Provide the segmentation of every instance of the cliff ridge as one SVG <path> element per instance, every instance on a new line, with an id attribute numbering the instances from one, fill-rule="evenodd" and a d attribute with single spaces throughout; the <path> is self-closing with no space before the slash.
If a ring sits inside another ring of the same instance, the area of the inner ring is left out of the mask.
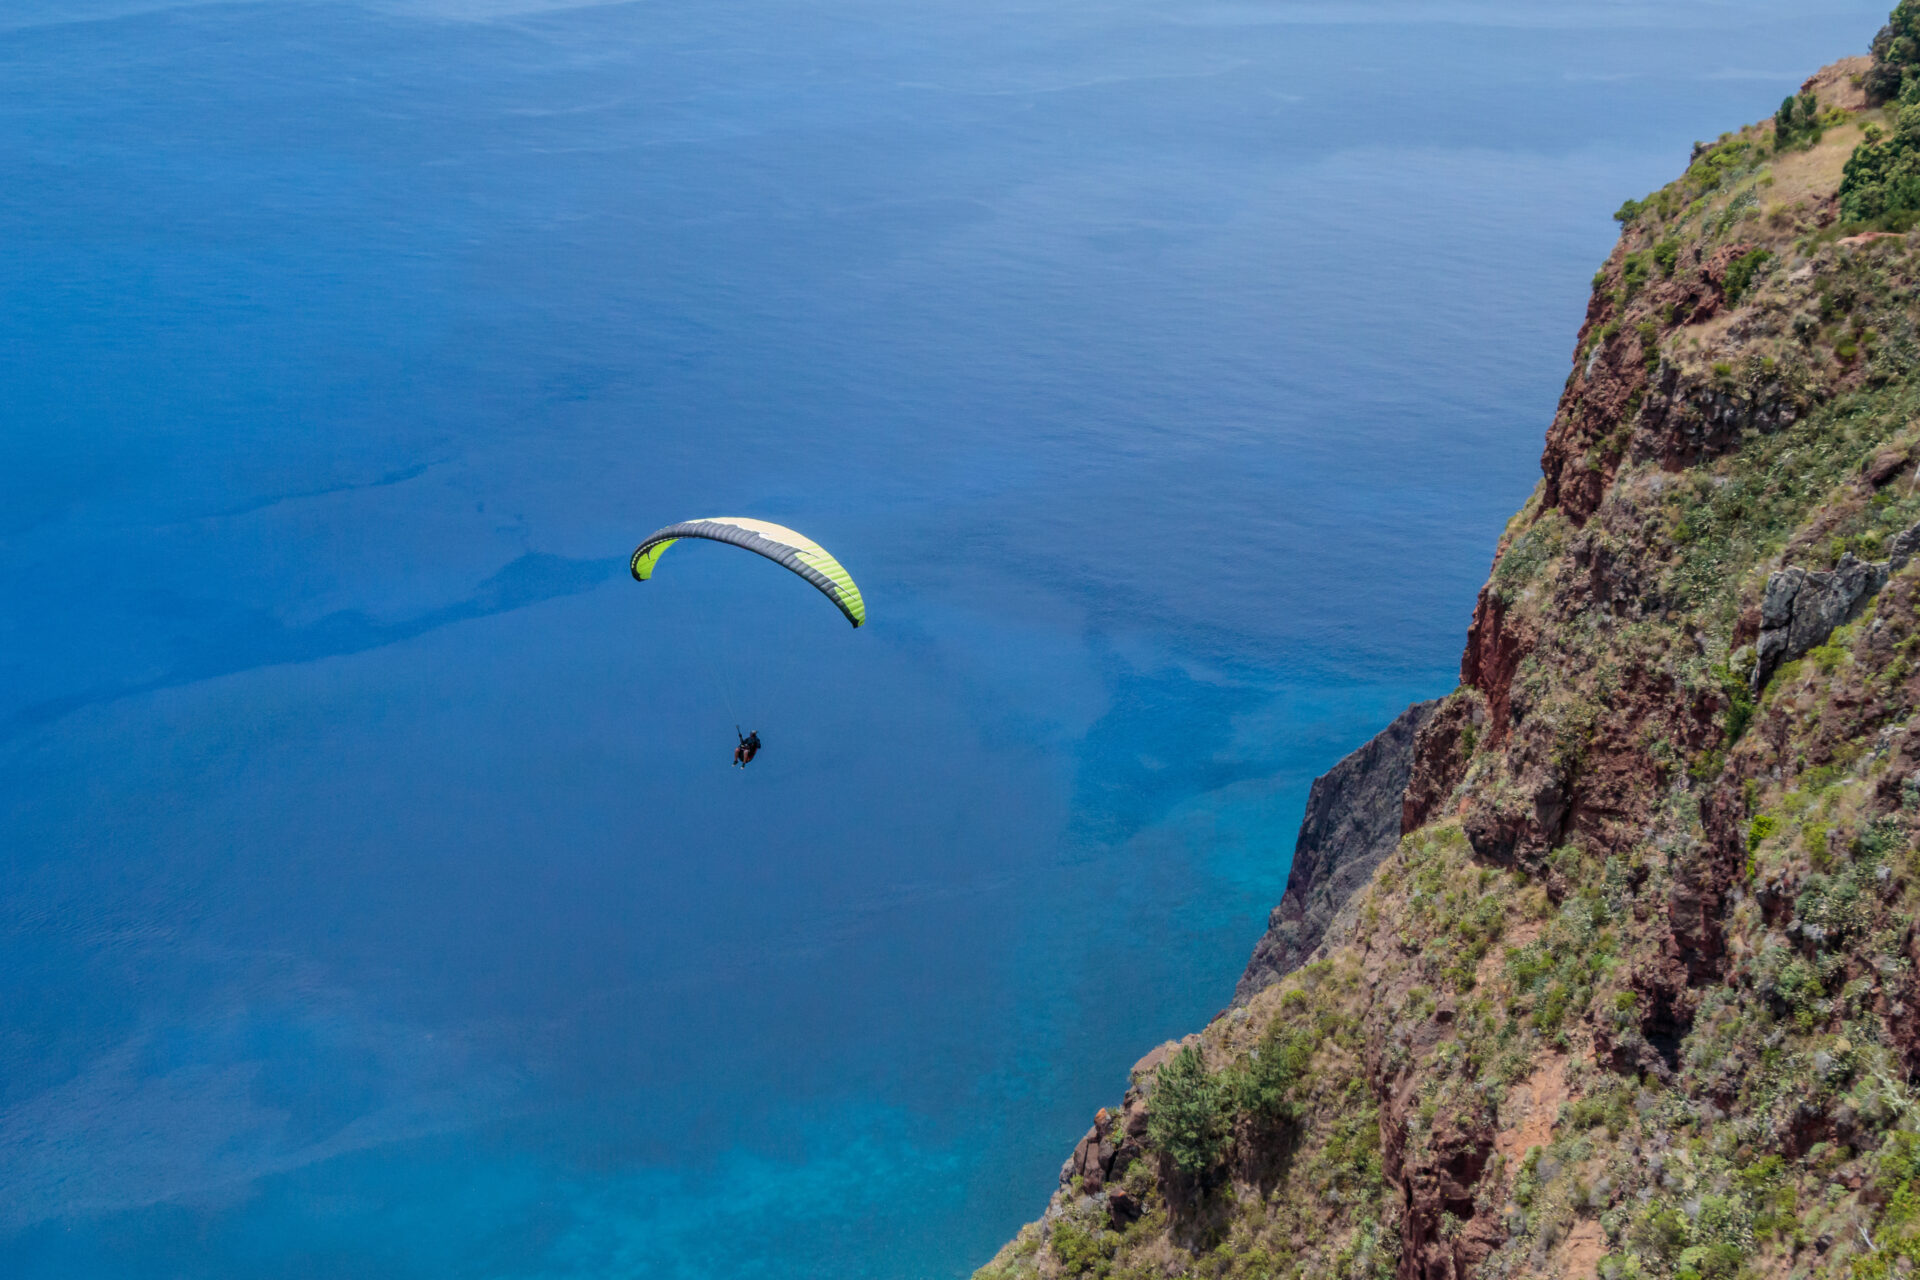
<path id="1" fill-rule="evenodd" d="M 1771 118 L 1699 147 L 1676 182 L 1620 209 L 1621 240 L 1598 273 L 1542 459 L 1542 482 L 1504 532 L 1472 615 L 1456 691 L 1410 711 L 1315 785 L 1288 886 L 1229 1008 L 1202 1031 L 1148 1054 L 1069 1159 L 1045 1212 L 979 1273 L 979 1280 L 1025 1277 L 1673 1277 L 1677 1280 L 1911 1275 L 1920 1258 L 1920 565 L 1920 0 L 1903 0 L 1871 51 L 1812 76 Z"/>

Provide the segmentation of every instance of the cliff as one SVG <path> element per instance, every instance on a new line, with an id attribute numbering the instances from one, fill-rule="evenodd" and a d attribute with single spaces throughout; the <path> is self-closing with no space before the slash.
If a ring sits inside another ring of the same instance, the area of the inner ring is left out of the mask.
<path id="1" fill-rule="evenodd" d="M 1920 0 L 1904 0 L 1867 57 L 1825 69 L 1769 119 L 1699 148 L 1677 181 L 1620 209 L 1621 241 L 1597 275 L 1534 495 L 1504 531 L 1469 629 L 1458 688 L 1343 762 L 1317 785 L 1288 889 L 1231 1008 L 1202 1031 L 1142 1058 L 1119 1105 L 1099 1112 L 1046 1209 L 979 1277 L 1629 1277 L 1898 1276 L 1920 1267 L 1920 935 L 1920 375 L 1920 50 Z"/>
<path id="2" fill-rule="evenodd" d="M 1318 946 L 1340 910 L 1371 877 L 1380 862 L 1397 848 L 1402 828 L 1404 798 L 1413 766 L 1415 737 L 1441 703 L 1433 701 L 1414 704 L 1365 745 L 1350 754 L 1312 784 L 1284 893 L 1237 986 L 1233 1005 L 1242 1006 L 1258 992 L 1301 966 Z"/>

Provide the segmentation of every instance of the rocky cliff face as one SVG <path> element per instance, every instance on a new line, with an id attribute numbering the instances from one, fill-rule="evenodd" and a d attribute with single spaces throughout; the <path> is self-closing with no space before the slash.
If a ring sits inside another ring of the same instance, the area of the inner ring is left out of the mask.
<path id="1" fill-rule="evenodd" d="M 1906 232 L 1920 217 L 1920 0 L 1905 0 L 1874 53 L 1823 71 L 1779 117 L 1702 146 L 1678 181 L 1621 209 L 1622 241 L 1599 273 L 1532 499 L 1508 526 L 1474 613 L 1455 693 L 1404 718 L 1318 785 L 1293 878 L 1232 1008 L 1203 1030 L 1142 1059 L 1120 1104 L 1096 1117 L 1046 1210 L 980 1276 L 1011 1277 L 1677 1277 L 1899 1276 L 1920 1264 L 1920 596 L 1920 235 Z"/>
<path id="2" fill-rule="evenodd" d="M 1367 744 L 1350 754 L 1312 784 L 1286 887 L 1236 989 L 1234 1004 L 1240 1007 L 1260 991 L 1301 966 L 1319 944 L 1336 915 L 1369 879 L 1381 861 L 1399 846 L 1405 796 L 1413 764 L 1415 738 L 1440 704 L 1433 700 L 1411 706 Z"/>

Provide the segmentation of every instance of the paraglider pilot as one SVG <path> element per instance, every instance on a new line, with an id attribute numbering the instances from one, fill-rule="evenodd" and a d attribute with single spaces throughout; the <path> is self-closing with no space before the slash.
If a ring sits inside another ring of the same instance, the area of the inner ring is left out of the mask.
<path id="1" fill-rule="evenodd" d="M 733 758 L 733 766 L 743 768 L 753 760 L 761 746 L 757 730 L 741 736 L 736 725 L 736 735 L 740 739 Z"/>

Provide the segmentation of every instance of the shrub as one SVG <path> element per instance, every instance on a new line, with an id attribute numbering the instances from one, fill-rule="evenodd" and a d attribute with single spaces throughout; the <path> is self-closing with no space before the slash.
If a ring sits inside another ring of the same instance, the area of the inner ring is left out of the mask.
<path id="1" fill-rule="evenodd" d="M 1795 902 L 1795 914 L 1807 937 L 1835 948 L 1848 940 L 1864 935 L 1871 920 L 1871 901 L 1854 873 L 1834 879 L 1817 873 L 1807 879 L 1805 889 Z"/>
<path id="2" fill-rule="evenodd" d="M 1820 1021 L 1824 987 L 1814 967 L 1803 959 L 1795 957 L 1782 967 L 1774 984 L 1774 992 L 1793 1015 L 1796 1023 L 1803 1031 L 1810 1031 Z"/>
<path id="3" fill-rule="evenodd" d="M 1902 96 L 1908 74 L 1920 61 L 1920 4 L 1913 0 L 1901 0 L 1894 9 L 1886 26 L 1879 32 L 1872 45 L 1873 63 L 1863 82 L 1870 103 L 1877 105 Z"/>
<path id="4" fill-rule="evenodd" d="M 1380 1156 L 1380 1138 L 1377 1108 L 1368 1100 L 1364 1083 L 1356 1079 L 1349 1083 L 1345 1106 L 1334 1124 L 1321 1153 L 1330 1186 L 1357 1193 L 1363 1197 L 1377 1194 L 1384 1184 Z"/>
<path id="5" fill-rule="evenodd" d="M 1733 1280 L 1738 1275 L 1742 1260 L 1742 1253 L 1733 1245 L 1723 1242 L 1692 1247 L 1683 1251 L 1674 1272 L 1675 1280 Z"/>
<path id="6" fill-rule="evenodd" d="M 1642 346 L 1643 363 L 1650 375 L 1657 371 L 1661 358 L 1659 342 L 1660 334 L 1658 325 L 1653 320 L 1643 320 L 1636 327 Z"/>
<path id="7" fill-rule="evenodd" d="M 1822 822 L 1807 822 L 1801 829 L 1801 842 L 1814 866 L 1818 868 L 1825 867 L 1828 851 L 1829 824 Z"/>
<path id="8" fill-rule="evenodd" d="M 1757 1195 L 1765 1192 L 1779 1182 L 1786 1170 L 1784 1159 L 1776 1154 L 1770 1154 L 1735 1172 L 1734 1182 L 1747 1193 Z"/>
<path id="9" fill-rule="evenodd" d="M 1615 1089 L 1594 1094 L 1577 1100 L 1568 1106 L 1565 1115 L 1566 1121 L 1576 1132 L 1604 1125 L 1610 1138 L 1616 1139 L 1630 1124 L 1628 1100 L 1624 1090 Z"/>
<path id="10" fill-rule="evenodd" d="M 1874 865 L 1906 844 L 1907 832 L 1904 824 L 1898 817 L 1885 816 L 1875 819 L 1859 836 L 1854 847 L 1855 857 L 1868 866 Z"/>
<path id="11" fill-rule="evenodd" d="M 1905 1131 L 1896 1131 L 1888 1135 L 1876 1156 L 1877 1171 L 1883 1190 L 1888 1192 L 1920 1175 L 1920 1135 Z"/>
<path id="12" fill-rule="evenodd" d="M 1159 1069 L 1149 1104 L 1148 1135 L 1151 1142 L 1170 1159 L 1178 1172 L 1196 1177 L 1210 1171 L 1222 1156 L 1227 1138 L 1223 1089 L 1207 1070 L 1198 1048 L 1189 1044 Z"/>
<path id="13" fill-rule="evenodd" d="M 1724 282 L 1724 287 L 1729 304 L 1737 304 L 1750 288 L 1756 274 L 1773 255 L 1768 249 L 1760 248 L 1751 251 L 1734 260 L 1728 267 Z"/>
<path id="14" fill-rule="evenodd" d="M 1823 130 L 1816 97 L 1811 91 L 1796 95 L 1790 95 L 1784 100 L 1775 117 L 1775 151 L 1783 151 L 1810 147 L 1820 140 Z"/>
<path id="15" fill-rule="evenodd" d="M 1755 704 L 1748 682 L 1724 663 L 1713 667 L 1713 673 L 1720 684 L 1728 705 L 1724 721 L 1725 734 L 1729 744 L 1736 742 L 1741 738 L 1749 725 L 1755 710 Z"/>
<path id="16" fill-rule="evenodd" d="M 1564 983 L 1554 983 L 1546 992 L 1536 1012 L 1536 1024 L 1542 1032 L 1550 1033 L 1559 1029 L 1573 1000 L 1573 991 Z"/>
<path id="17" fill-rule="evenodd" d="M 1608 1254 L 1600 1260 L 1597 1270 L 1601 1280 L 1644 1280 L 1645 1273 L 1637 1254 Z"/>
<path id="18" fill-rule="evenodd" d="M 1090 1229 L 1070 1220 L 1063 1220 L 1055 1226 L 1051 1243 L 1052 1250 L 1070 1275 L 1103 1278 L 1109 1274 L 1113 1256 L 1117 1248 L 1118 1240 L 1114 1233 Z"/>
<path id="19" fill-rule="evenodd" d="M 1641 1253 L 1663 1262 L 1677 1259 L 1688 1244 L 1690 1229 L 1686 1218 L 1676 1209 L 1667 1205 L 1656 1205 L 1649 1209 L 1632 1230 L 1630 1237 Z"/>
<path id="20" fill-rule="evenodd" d="M 1627 257 L 1623 265 L 1623 279 L 1624 301 L 1631 301 L 1650 279 L 1651 273 L 1651 262 L 1649 256 L 1644 254 L 1632 254 Z"/>
<path id="21" fill-rule="evenodd" d="M 1703 195 L 1715 190 L 1737 174 L 1744 172 L 1754 158 L 1754 142 L 1747 137 L 1724 138 L 1721 142 L 1702 151 L 1686 173 L 1685 182 Z"/>
<path id="22" fill-rule="evenodd" d="M 1660 268 L 1663 275 L 1671 276 L 1676 270 L 1682 243 L 1676 238 L 1670 237 L 1657 244 L 1651 252 L 1655 262 Z"/>
<path id="23" fill-rule="evenodd" d="M 1913 215 L 1920 210 L 1920 107 L 1908 106 L 1901 108 L 1893 133 L 1858 146 L 1845 164 L 1840 191 L 1842 218 L 1857 223 L 1877 222 L 1899 229 L 1912 225 Z"/>

